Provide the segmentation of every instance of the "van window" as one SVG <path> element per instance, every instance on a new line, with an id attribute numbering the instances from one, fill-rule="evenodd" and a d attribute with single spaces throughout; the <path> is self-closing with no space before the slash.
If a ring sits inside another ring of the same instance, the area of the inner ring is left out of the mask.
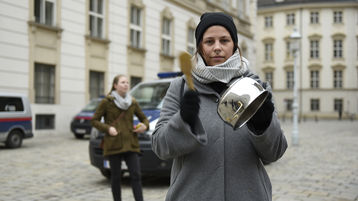
<path id="1" fill-rule="evenodd" d="M 170 82 L 166 82 L 168 83 L 158 83 L 144 84 L 140 85 L 131 92 L 131 95 L 135 98 L 142 109 L 160 109 L 162 101 L 170 84 Z"/>
<path id="2" fill-rule="evenodd" d="M 20 97 L 0 97 L 0 112 L 20 112 L 24 111 L 24 108 L 22 100 Z"/>
<path id="3" fill-rule="evenodd" d="M 95 112 L 97 107 L 101 101 L 101 99 L 94 99 L 89 102 L 91 103 L 88 103 L 82 111 L 83 112 Z"/>

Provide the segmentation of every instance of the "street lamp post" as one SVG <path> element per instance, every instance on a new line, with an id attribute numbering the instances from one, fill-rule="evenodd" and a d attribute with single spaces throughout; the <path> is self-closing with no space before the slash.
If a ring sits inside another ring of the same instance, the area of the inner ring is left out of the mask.
<path id="1" fill-rule="evenodd" d="M 298 99 L 299 94 L 298 93 L 298 64 L 299 48 L 300 50 L 299 43 L 301 36 L 299 32 L 298 32 L 296 28 L 295 28 L 293 32 L 290 36 L 292 43 L 291 45 L 294 56 L 294 67 L 293 72 L 294 76 L 293 91 L 293 102 L 292 106 L 293 112 L 293 121 L 292 140 L 292 144 L 294 145 L 298 145 L 299 139 L 298 120 L 298 114 L 299 110 Z"/>

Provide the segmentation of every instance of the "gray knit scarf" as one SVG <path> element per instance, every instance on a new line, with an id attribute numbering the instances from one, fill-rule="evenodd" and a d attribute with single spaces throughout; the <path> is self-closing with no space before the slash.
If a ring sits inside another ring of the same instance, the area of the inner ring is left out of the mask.
<path id="1" fill-rule="evenodd" d="M 116 92 L 118 91 L 113 90 L 111 93 L 111 94 L 115 99 L 114 98 L 114 103 L 115 103 L 117 107 L 123 110 L 127 110 L 132 103 L 132 98 L 130 94 L 126 93 L 126 96 L 124 98 L 120 95 Z"/>
<path id="2" fill-rule="evenodd" d="M 196 65 L 192 70 L 194 78 L 200 82 L 205 84 L 220 81 L 218 82 L 228 83 L 233 78 L 242 76 L 248 69 L 248 67 L 249 63 L 247 59 L 243 57 L 240 57 L 240 55 L 238 51 L 236 51 L 229 59 L 224 62 L 224 63 L 213 66 L 206 66 L 203 59 L 200 54 L 197 54 L 197 60 Z M 241 58 L 242 58 L 242 62 L 241 63 Z"/>

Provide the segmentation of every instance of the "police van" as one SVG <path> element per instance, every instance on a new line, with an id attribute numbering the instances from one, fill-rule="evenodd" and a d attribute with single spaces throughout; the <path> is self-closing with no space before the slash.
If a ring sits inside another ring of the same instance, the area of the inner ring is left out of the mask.
<path id="1" fill-rule="evenodd" d="M 151 148 L 151 136 L 160 115 L 160 111 L 163 103 L 163 99 L 172 80 L 176 77 L 183 74 L 180 72 L 173 72 L 169 73 L 158 73 L 159 80 L 141 82 L 131 89 L 130 93 L 137 101 L 149 121 L 149 130 L 144 133 L 139 134 L 138 136 L 140 147 L 142 154 L 140 158 L 141 169 L 142 175 L 169 176 L 172 164 L 172 160 L 162 160 L 158 158 Z M 110 176 L 109 162 L 103 156 L 103 152 L 100 146 L 100 143 L 104 135 L 104 134 L 93 127 L 91 131 L 89 147 L 89 152 L 91 164 L 100 170 L 103 176 L 109 178 Z M 138 124 L 138 119 L 134 116 L 134 125 Z M 127 169 L 121 168 L 125 171 Z"/>
<path id="2" fill-rule="evenodd" d="M 29 101 L 27 97 L 21 94 L 5 93 L 0 92 L 0 142 L 5 143 L 6 147 L 11 148 L 16 148 L 21 147 L 23 139 L 28 138 L 33 138 L 32 123 L 32 115 Z"/>

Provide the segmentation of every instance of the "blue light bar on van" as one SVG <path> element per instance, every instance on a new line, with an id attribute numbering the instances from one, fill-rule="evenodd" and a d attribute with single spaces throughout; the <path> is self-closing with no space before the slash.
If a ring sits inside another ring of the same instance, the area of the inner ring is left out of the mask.
<path id="1" fill-rule="evenodd" d="M 166 78 L 177 77 L 183 75 L 183 73 L 181 72 L 161 72 L 156 75 L 161 79 Z"/>

